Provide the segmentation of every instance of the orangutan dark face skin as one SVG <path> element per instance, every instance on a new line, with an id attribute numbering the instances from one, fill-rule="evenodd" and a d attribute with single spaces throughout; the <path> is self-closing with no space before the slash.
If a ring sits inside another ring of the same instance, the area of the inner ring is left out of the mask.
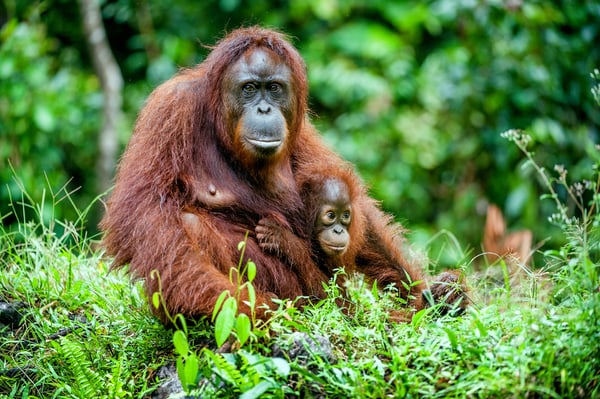
<path id="1" fill-rule="evenodd" d="M 279 154 L 285 146 L 292 113 L 293 94 L 291 84 L 291 71 L 285 64 L 278 60 L 276 55 L 266 50 L 257 49 L 242 57 L 228 70 L 223 83 L 225 106 L 228 112 L 228 120 L 232 121 L 233 137 L 236 147 L 241 149 L 249 156 L 255 158 L 270 158 Z"/>
<path id="2" fill-rule="evenodd" d="M 347 186 L 337 179 L 327 179 L 323 186 L 321 206 L 315 224 L 315 230 L 319 244 L 324 253 L 329 256 L 342 255 L 347 249 L 349 244 L 350 238 L 348 231 L 351 222 L 352 214 L 350 198 Z"/>

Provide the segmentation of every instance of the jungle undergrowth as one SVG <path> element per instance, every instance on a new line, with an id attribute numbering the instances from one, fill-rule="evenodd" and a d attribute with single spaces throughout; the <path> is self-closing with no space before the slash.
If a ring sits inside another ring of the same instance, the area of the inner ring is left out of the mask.
<path id="1" fill-rule="evenodd" d="M 542 249 L 542 275 L 532 271 L 521 284 L 527 285 L 525 295 L 517 294 L 518 288 L 505 278 L 497 285 L 470 279 L 473 306 L 462 317 L 452 318 L 423 314 L 418 323 L 401 324 L 390 322 L 387 310 L 399 305 L 392 290 L 380 290 L 358 277 L 349 276 L 342 288 L 333 281 L 326 284 L 327 299 L 299 310 L 286 300 L 263 327 L 250 316 L 240 316 L 232 304 L 240 297 L 224 295 L 213 320 L 201 320 L 171 331 L 150 315 L 142 283 L 132 282 L 122 273 L 108 270 L 108 261 L 81 228 L 81 224 L 55 221 L 48 210 L 67 193 L 50 193 L 39 206 L 26 196 L 14 202 L 14 214 L 36 216 L 19 222 L 19 229 L 0 229 L 0 303 L 13 306 L 21 316 L 12 324 L 0 320 L 0 398 L 146 397 L 162 383 L 155 377 L 159 367 L 175 361 L 186 393 L 191 397 L 218 398 L 350 397 L 357 398 L 404 397 L 460 398 L 483 397 L 524 397 L 579 398 L 600 396 L 600 287 L 598 278 L 600 233 L 599 154 L 594 157 L 589 180 L 570 182 L 567 170 L 557 166 L 552 173 L 537 164 L 526 132 L 511 130 L 502 135 L 524 152 L 525 166 L 533 170 L 549 192 L 541 201 L 553 201 L 557 213 L 547 221 L 560 227 L 565 243 L 558 249 Z M 316 342 L 330 342 L 330 353 L 314 345 L 301 357 L 290 356 L 300 333 Z M 256 267 L 239 263 L 232 279 L 250 291 Z M 335 301 L 343 295 L 352 301 L 352 313 L 343 312 Z M 532 286 L 551 286 L 544 296 Z M 469 274 L 471 264 L 459 265 Z"/>

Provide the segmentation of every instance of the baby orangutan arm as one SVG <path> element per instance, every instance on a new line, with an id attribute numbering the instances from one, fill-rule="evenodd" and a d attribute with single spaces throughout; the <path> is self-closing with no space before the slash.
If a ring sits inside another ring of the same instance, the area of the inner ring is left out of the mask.
<path id="1" fill-rule="evenodd" d="M 292 231 L 285 227 L 273 217 L 266 216 L 259 220 L 258 224 L 255 228 L 256 237 L 260 247 L 264 251 L 272 254 L 287 262 L 290 266 L 297 274 L 301 282 L 306 288 L 306 292 L 320 300 L 326 297 L 322 284 L 327 282 L 328 278 L 319 268 L 315 263 L 311 255 L 310 242 L 295 235 Z"/>

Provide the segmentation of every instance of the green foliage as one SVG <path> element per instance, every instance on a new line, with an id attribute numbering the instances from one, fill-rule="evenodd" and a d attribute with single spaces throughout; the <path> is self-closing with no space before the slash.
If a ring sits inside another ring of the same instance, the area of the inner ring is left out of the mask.
<path id="1" fill-rule="evenodd" d="M 120 273 L 108 273 L 108 267 L 101 257 L 102 253 L 93 251 L 94 244 L 81 228 L 82 224 L 55 218 L 53 197 L 46 197 L 47 203 L 31 203 L 29 195 L 25 192 L 20 207 L 12 210 L 14 217 L 28 216 L 26 220 L 19 219 L 17 227 L 10 230 L 0 225 L 0 302 L 23 303 L 21 310 L 23 317 L 19 325 L 10 327 L 0 323 L 0 397 L 80 398 L 87 397 L 109 398 L 132 397 L 144 398 L 152 383 L 149 379 L 151 371 L 162 360 L 152 358 L 161 353 L 168 353 L 171 346 L 168 332 L 148 314 L 146 297 L 140 284 L 131 285 L 130 281 Z M 85 217 L 86 212 L 74 209 L 72 213 Z"/>
<path id="2" fill-rule="evenodd" d="M 205 350 L 198 355 L 189 345 L 189 332 L 185 318 L 178 314 L 177 320 L 172 320 L 173 324 L 181 327 L 173 333 L 173 341 L 177 357 L 176 366 L 179 378 L 187 395 L 196 395 L 205 394 L 206 386 L 199 386 L 200 381 L 199 364 L 203 361 L 212 365 L 214 374 L 219 376 L 220 380 L 211 384 L 218 390 L 221 381 L 229 385 L 227 390 L 242 393 L 240 397 L 248 399 L 257 398 L 265 392 L 282 388 L 270 377 L 264 377 L 273 371 L 279 376 L 288 364 L 283 359 L 273 358 L 264 358 L 240 350 L 238 356 L 230 357 Z M 250 259 L 243 263 L 247 239 L 247 233 L 244 241 L 239 243 L 240 258 L 237 266 L 230 269 L 229 278 L 232 284 L 236 284 L 236 290 L 233 294 L 226 290 L 217 298 L 211 319 L 214 324 L 214 337 L 218 348 L 222 348 L 229 341 L 228 348 L 237 350 L 245 346 L 251 348 L 259 339 L 269 337 L 269 323 L 256 318 L 256 295 L 252 283 L 256 275 L 256 265 Z M 238 313 L 238 304 L 243 302 L 249 309 L 252 314 Z M 160 293 L 155 293 L 153 297 L 154 307 L 160 306 Z M 242 361 L 238 366 L 236 359 Z M 212 374 L 204 376 L 210 379 Z"/>
<path id="3" fill-rule="evenodd" d="M 211 380 L 210 386 L 206 386 L 203 395 L 210 397 L 219 397 L 223 395 L 248 399 L 262 398 L 267 397 L 284 398 L 286 394 L 295 393 L 287 386 L 286 381 L 291 371 L 290 365 L 285 359 L 276 357 L 267 357 L 241 350 L 234 354 L 227 353 L 219 354 L 205 349 L 203 353 L 212 366 L 209 370 L 205 368 L 206 378 Z"/>
<path id="4" fill-rule="evenodd" d="M 193 389 L 198 386 L 199 378 L 199 359 L 195 352 L 190 349 L 187 336 L 187 328 L 184 320 L 183 322 L 184 330 L 176 330 L 173 334 L 173 343 L 175 348 L 175 352 L 177 356 L 176 361 L 176 367 L 179 379 L 185 392 L 189 394 L 189 393 L 193 392 Z"/>
<path id="5" fill-rule="evenodd" d="M 65 358 L 68 368 L 75 382 L 71 388 L 71 394 L 76 397 L 83 398 L 122 398 L 131 396 L 123 389 L 123 383 L 121 380 L 121 372 L 124 360 L 118 358 L 110 373 L 102 376 L 98 372 L 94 371 L 91 363 L 88 359 L 88 353 L 82 344 L 64 338 L 58 343 L 54 344 L 60 354 Z"/>
<path id="6" fill-rule="evenodd" d="M 99 120 L 100 102 L 97 79 L 92 75 L 77 69 L 72 52 L 67 49 L 59 52 L 59 42 L 47 37 L 45 26 L 33 17 L 31 21 L 19 21 L 12 19 L 2 26 L 0 33 L 0 157 L 2 164 L 0 171 L 0 181 L 3 186 L 0 190 L 0 212 L 5 215 L 9 210 L 9 196 L 20 198 L 23 192 L 13 177 L 13 167 L 30 196 L 40 202 L 44 187 L 48 185 L 55 191 L 59 191 L 57 186 L 73 179 L 75 187 L 84 186 L 89 189 L 71 198 L 81 206 L 89 204 L 96 195 L 94 189 L 94 173 L 96 152 L 95 137 Z M 74 219 L 77 215 L 68 212 L 70 207 L 61 205 L 54 209 L 60 218 Z M 15 218 L 9 218 L 5 223 L 14 222 Z"/>

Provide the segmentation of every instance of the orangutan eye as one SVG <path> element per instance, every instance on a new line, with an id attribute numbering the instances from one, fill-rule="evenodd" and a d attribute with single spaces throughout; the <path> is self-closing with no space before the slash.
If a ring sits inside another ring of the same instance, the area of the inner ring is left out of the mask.
<path id="1" fill-rule="evenodd" d="M 278 83 L 270 83 L 267 88 L 268 88 L 269 91 L 273 93 L 278 93 L 282 91 L 282 88 L 280 84 Z"/>
<path id="2" fill-rule="evenodd" d="M 346 224 L 349 224 L 351 219 L 351 213 L 348 209 L 346 212 L 345 210 L 343 214 L 342 215 L 342 222 Z"/>
<path id="3" fill-rule="evenodd" d="M 251 82 L 247 83 L 245 83 L 242 87 L 242 89 L 243 93 L 247 95 L 255 93 L 257 89 L 255 83 Z"/>

